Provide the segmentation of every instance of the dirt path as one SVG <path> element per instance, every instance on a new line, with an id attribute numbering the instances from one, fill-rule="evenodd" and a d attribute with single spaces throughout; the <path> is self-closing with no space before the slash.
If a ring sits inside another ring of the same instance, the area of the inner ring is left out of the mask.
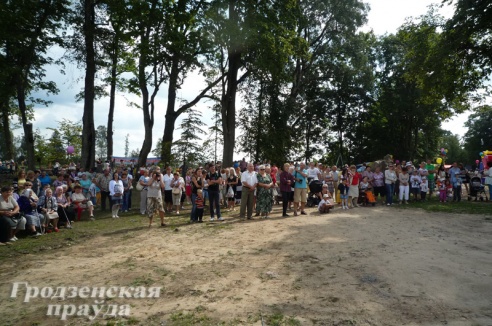
<path id="1" fill-rule="evenodd" d="M 223 223 L 181 226 L 178 230 L 154 228 L 147 230 L 139 225 L 133 232 L 109 233 L 51 255 L 27 255 L 2 266 L 0 325 L 30 325 L 34 322 L 44 325 L 70 324 L 81 325 L 90 323 L 87 318 L 73 316 L 62 322 L 59 317 L 45 316 L 51 300 L 38 298 L 22 304 L 22 298 L 9 299 L 13 282 L 22 281 L 39 287 L 48 286 L 106 287 L 111 286 L 163 286 L 159 298 L 137 299 L 116 298 L 107 300 L 106 304 L 131 304 L 131 316 L 125 320 L 129 324 L 155 325 L 172 324 L 216 324 L 220 321 L 230 324 L 260 324 L 323 325 L 492 325 L 492 222 L 482 216 L 430 214 L 420 210 L 401 210 L 397 208 L 376 207 L 341 211 L 321 216 L 314 212 L 306 216 L 284 219 L 276 218 L 246 222 L 230 219 Z M 93 304 L 94 299 L 66 299 L 64 303 Z M 95 321 L 107 324 L 100 316 Z"/>

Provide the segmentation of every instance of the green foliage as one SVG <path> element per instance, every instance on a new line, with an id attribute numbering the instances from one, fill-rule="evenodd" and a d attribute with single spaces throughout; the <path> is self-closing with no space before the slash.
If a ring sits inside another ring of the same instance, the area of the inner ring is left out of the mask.
<path id="1" fill-rule="evenodd" d="M 422 17 L 416 22 L 409 22 L 401 27 L 396 35 L 388 35 L 381 38 L 376 49 L 378 66 L 377 77 L 376 102 L 369 108 L 365 131 L 368 140 L 365 145 L 368 149 L 368 160 L 380 159 L 387 154 L 393 154 L 395 159 L 416 160 L 435 157 L 441 135 L 440 123 L 465 109 L 471 101 L 475 86 L 467 76 L 475 74 L 473 70 L 463 71 L 452 56 L 440 56 L 443 36 L 440 30 L 442 18 L 435 15 L 432 8 L 428 14 Z M 452 154 L 463 158 L 462 153 L 458 154 L 457 150 Z"/>
<path id="2" fill-rule="evenodd" d="M 446 161 L 448 165 L 454 162 L 463 163 L 464 165 L 471 164 L 472 161 L 468 159 L 468 153 L 466 149 L 462 145 L 459 136 L 449 131 L 443 131 L 443 135 L 439 144 L 438 149 L 443 148 L 447 149 Z M 440 156 L 436 148 L 436 153 L 435 157 Z"/>
<path id="3" fill-rule="evenodd" d="M 203 159 L 201 151 L 202 137 L 199 135 L 203 135 L 207 133 L 201 128 L 206 125 L 202 121 L 201 114 L 199 111 L 191 109 L 187 113 L 186 117 L 182 121 L 180 125 L 181 133 L 180 139 L 173 143 L 173 147 L 174 157 L 179 160 L 184 159 L 188 166 L 195 166 L 203 162 Z"/>
<path id="4" fill-rule="evenodd" d="M 444 0 L 445 3 L 454 5 L 455 10 L 452 18 L 446 22 L 444 27 L 445 35 L 445 42 L 443 42 L 443 47 L 447 52 L 457 56 L 464 68 L 472 66 L 481 70 L 480 77 L 486 77 L 488 80 L 492 71 L 492 45 L 490 41 L 490 34 L 492 30 L 492 6 L 490 1 L 486 0 L 471 1 L 467 0 L 459 0 L 455 1 L 449 0 Z"/>
<path id="5" fill-rule="evenodd" d="M 106 126 L 102 125 L 101 125 L 97 127 L 96 132 L 96 154 L 98 158 L 104 159 L 107 155 L 107 130 Z"/>
<path id="6" fill-rule="evenodd" d="M 488 105 L 478 107 L 469 117 L 465 124 L 468 130 L 464 137 L 464 146 L 468 153 L 468 157 L 467 162 L 475 162 L 476 159 L 480 159 L 479 154 L 485 150 L 492 150 L 492 106 Z"/>

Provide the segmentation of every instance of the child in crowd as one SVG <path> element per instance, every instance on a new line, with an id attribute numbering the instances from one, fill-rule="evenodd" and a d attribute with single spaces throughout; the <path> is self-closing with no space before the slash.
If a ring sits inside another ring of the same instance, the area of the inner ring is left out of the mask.
<path id="1" fill-rule="evenodd" d="M 349 182 L 348 178 L 343 178 L 341 183 L 338 185 L 338 189 L 340 194 L 340 196 L 342 203 L 342 209 L 349 209 L 348 204 L 348 198 Z"/>
<path id="2" fill-rule="evenodd" d="M 88 190 L 89 199 L 90 199 L 94 206 L 95 205 L 96 205 L 97 198 L 96 198 L 98 190 L 98 189 L 95 183 L 96 183 L 96 178 L 93 178 Z"/>
<path id="3" fill-rule="evenodd" d="M 421 199 L 422 201 L 426 200 L 426 195 L 429 190 L 428 182 L 426 177 L 422 177 L 422 181 L 420 185 L 420 189 Z"/>
<path id="4" fill-rule="evenodd" d="M 360 189 L 361 192 L 365 192 L 369 189 L 370 185 L 368 181 L 368 177 L 366 176 L 365 175 L 359 185 Z"/>
<path id="5" fill-rule="evenodd" d="M 453 199 L 453 187 L 449 179 L 446 179 L 445 183 L 446 187 L 446 189 L 447 199 L 448 197 L 450 201 L 451 200 Z"/>
<path id="6" fill-rule="evenodd" d="M 197 192 L 197 196 L 195 200 L 196 209 L 197 221 L 200 223 L 204 222 L 202 221 L 204 209 L 204 200 L 203 193 L 202 189 L 198 189 Z"/>
<path id="7" fill-rule="evenodd" d="M 329 213 L 330 208 L 334 207 L 333 206 L 333 204 L 329 201 L 329 197 L 331 197 L 327 194 L 324 194 L 323 197 L 318 206 L 318 209 L 319 213 L 323 214 L 324 213 Z"/>
<path id="8" fill-rule="evenodd" d="M 439 180 L 438 183 L 439 195 L 439 199 L 442 203 L 446 202 L 446 183 L 443 181 Z"/>
<path id="9" fill-rule="evenodd" d="M 414 169 L 410 178 L 410 182 L 411 188 L 410 190 L 414 197 L 414 201 L 416 201 L 418 200 L 418 196 L 420 192 L 420 186 L 422 181 L 421 177 L 418 172 L 420 172 L 416 169 Z"/>

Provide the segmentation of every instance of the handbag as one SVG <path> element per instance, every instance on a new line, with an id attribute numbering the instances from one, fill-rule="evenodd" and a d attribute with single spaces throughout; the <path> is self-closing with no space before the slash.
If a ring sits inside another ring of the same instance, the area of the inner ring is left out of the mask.
<path id="1" fill-rule="evenodd" d="M 144 187 L 144 186 L 139 183 L 141 182 L 137 182 L 136 188 L 138 191 L 142 191 Z"/>
<path id="2" fill-rule="evenodd" d="M 273 196 L 276 197 L 278 196 L 278 192 L 276 188 L 273 188 L 272 191 Z"/>
<path id="3" fill-rule="evenodd" d="M 179 195 L 181 194 L 181 190 L 178 186 L 178 188 L 174 187 L 172 189 L 172 194 Z"/>

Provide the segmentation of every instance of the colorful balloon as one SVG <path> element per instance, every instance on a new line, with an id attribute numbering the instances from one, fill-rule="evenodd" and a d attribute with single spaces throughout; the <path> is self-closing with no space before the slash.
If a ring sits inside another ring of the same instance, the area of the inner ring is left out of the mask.
<path id="1" fill-rule="evenodd" d="M 442 158 L 437 158 L 436 161 L 437 164 L 441 164 L 442 162 Z"/>
<path id="2" fill-rule="evenodd" d="M 477 164 L 481 161 L 478 160 L 476 160 L 475 163 Z"/>
<path id="3" fill-rule="evenodd" d="M 68 146 L 66 150 L 69 155 L 70 153 L 70 155 L 74 153 L 74 147 L 72 146 Z"/>

